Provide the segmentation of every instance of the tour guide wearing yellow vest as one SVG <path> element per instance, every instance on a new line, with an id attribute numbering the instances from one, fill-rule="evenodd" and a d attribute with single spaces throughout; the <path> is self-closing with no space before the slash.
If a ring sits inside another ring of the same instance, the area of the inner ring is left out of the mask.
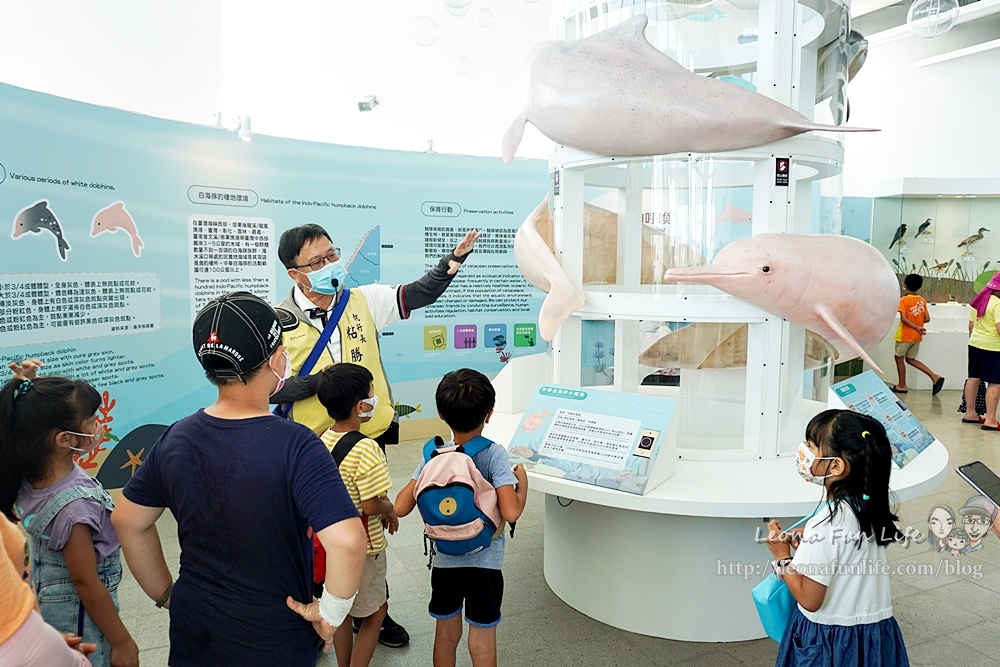
<path id="1" fill-rule="evenodd" d="M 342 294 L 346 272 L 341 262 L 340 253 L 324 229 L 318 225 L 308 224 L 285 231 L 279 242 L 278 254 L 295 286 L 280 306 L 295 314 L 299 322 L 295 330 L 284 332 L 284 345 L 290 356 L 293 375 L 271 399 L 272 403 L 293 403 L 290 418 L 320 434 L 332 425 L 333 421 L 315 396 L 319 372 L 332 363 L 347 361 L 365 366 L 374 376 L 374 389 L 378 402 L 374 416 L 361 429 L 365 435 L 378 439 L 391 425 L 394 415 L 393 401 L 380 354 L 377 334 L 394 322 L 408 318 L 411 311 L 432 304 L 444 292 L 479 237 L 478 231 L 470 230 L 453 252 L 441 258 L 437 265 L 415 282 L 405 285 L 390 286 L 373 284 L 350 289 L 346 307 L 329 342 L 308 376 L 297 377 L 298 372 L 318 341 L 323 327 L 323 318 L 332 312 Z"/>

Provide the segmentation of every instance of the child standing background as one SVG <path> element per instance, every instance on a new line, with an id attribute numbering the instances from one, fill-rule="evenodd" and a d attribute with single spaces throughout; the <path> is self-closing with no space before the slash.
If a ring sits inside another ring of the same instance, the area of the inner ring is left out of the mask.
<path id="1" fill-rule="evenodd" d="M 461 613 L 464 607 L 469 629 L 468 647 L 474 667 L 491 667 L 496 665 L 496 627 L 500 623 L 504 581 L 502 573 L 505 539 L 502 528 L 487 548 L 456 557 L 440 553 L 434 557 L 431 579 L 431 598 L 427 612 L 437 620 L 432 664 L 436 667 L 454 667 L 456 660 L 457 648 L 463 632 Z M 445 375 L 436 389 L 436 404 L 439 416 L 452 430 L 452 441 L 444 446 L 462 445 L 480 436 L 493 411 L 496 393 L 486 376 L 471 369 L 459 369 Z M 494 487 L 501 517 L 508 523 L 516 521 L 523 511 L 527 498 L 527 477 L 523 466 L 510 467 L 507 451 L 498 443 L 493 443 L 472 457 L 473 463 L 485 479 Z M 416 507 L 415 487 L 426 462 L 422 459 L 408 484 L 395 499 L 395 511 L 400 518 L 407 515 Z"/>
<path id="2" fill-rule="evenodd" d="M 808 481 L 825 487 L 824 504 L 800 529 L 784 534 L 777 520 L 771 520 L 766 544 L 776 560 L 775 565 L 797 603 L 779 648 L 776 666 L 810 665 L 904 667 L 909 665 L 902 635 L 893 613 L 885 546 L 903 538 L 889 503 L 890 445 L 883 427 L 870 417 L 845 410 L 825 410 L 811 420 L 797 454 L 798 472 Z M 794 558 L 790 556 L 792 544 L 797 544 Z"/>
<path id="3" fill-rule="evenodd" d="M 917 274 L 909 274 L 904 279 L 904 286 L 908 293 L 899 300 L 898 311 L 901 320 L 895 336 L 895 359 L 898 375 L 898 383 L 890 389 L 897 394 L 908 393 L 905 363 L 909 364 L 927 375 L 932 381 L 932 395 L 938 394 L 944 386 L 945 379 L 933 371 L 917 358 L 920 342 L 926 332 L 925 324 L 930 321 L 930 317 L 927 302 L 918 293 L 923 284 L 923 278 Z"/>
<path id="4" fill-rule="evenodd" d="M 377 442 L 360 434 L 360 427 L 374 415 L 378 400 L 374 392 L 372 373 L 365 367 L 350 363 L 340 363 L 323 370 L 318 383 L 317 397 L 335 423 L 320 438 L 338 462 L 341 478 L 366 527 L 368 548 L 360 586 L 349 615 L 362 620 L 357 637 L 353 636 L 353 624 L 349 618 L 335 632 L 333 642 L 339 667 L 367 667 L 375 650 L 383 620 L 388 611 L 387 566 L 387 544 L 384 528 L 391 534 L 397 532 L 398 520 L 386 495 L 392 486 L 386 457 Z"/>
<path id="5" fill-rule="evenodd" d="M 107 492 L 74 461 L 74 453 L 87 454 L 103 439 L 104 431 L 95 414 L 102 401 L 97 391 L 87 383 L 54 376 L 14 378 L 0 388 L 0 509 L 9 520 L 21 521 L 31 540 L 31 581 L 43 619 L 62 632 L 73 633 L 98 646 L 89 657 L 94 666 L 133 667 L 139 664 L 137 647 L 118 615 L 117 589 L 122 575 L 120 545 L 109 520 L 113 504 Z"/>

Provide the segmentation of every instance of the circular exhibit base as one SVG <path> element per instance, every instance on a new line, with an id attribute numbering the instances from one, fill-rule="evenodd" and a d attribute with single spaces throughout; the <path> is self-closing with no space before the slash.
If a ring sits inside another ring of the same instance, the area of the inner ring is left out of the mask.
<path id="1" fill-rule="evenodd" d="M 750 592 L 769 568 L 770 554 L 764 545 L 755 542 L 757 528 L 767 530 L 761 519 L 693 517 L 633 511 L 575 501 L 563 508 L 568 501 L 549 494 L 545 497 L 544 575 L 552 591 L 570 606 L 599 621 L 635 633 L 675 640 L 697 642 L 722 642 L 751 640 L 766 636 L 758 618 Z M 795 519 L 783 518 L 782 525 L 790 525 Z"/>

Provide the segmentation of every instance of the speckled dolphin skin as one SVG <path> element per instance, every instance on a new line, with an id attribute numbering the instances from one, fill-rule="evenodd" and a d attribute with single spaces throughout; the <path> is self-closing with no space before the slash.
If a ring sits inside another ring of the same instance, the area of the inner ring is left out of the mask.
<path id="1" fill-rule="evenodd" d="M 60 223 L 54 212 L 48 207 L 48 200 L 43 199 L 37 201 L 33 204 L 20 210 L 15 218 L 11 238 L 15 240 L 27 233 L 35 234 L 40 233 L 43 229 L 48 231 L 55 237 L 57 251 L 62 261 L 66 261 L 70 246 L 66 240 Z"/>
<path id="2" fill-rule="evenodd" d="M 533 123 L 545 136 L 563 145 L 603 155 L 655 155 L 682 152 L 720 152 L 761 145 L 812 130 L 845 131 L 875 131 L 864 128 L 849 128 L 816 124 L 789 107 L 753 91 L 689 71 L 651 45 L 643 35 L 648 18 L 641 15 L 583 40 L 545 42 L 533 51 L 527 73 L 526 94 L 521 114 L 513 121 L 502 141 L 502 158 L 509 164 L 520 143 L 526 121 Z"/>
<path id="3" fill-rule="evenodd" d="M 880 373 L 882 372 L 865 350 L 883 340 L 893 323 L 900 293 L 897 278 L 885 257 L 870 245 L 854 238 L 837 235 L 806 235 L 767 233 L 731 242 L 720 250 L 710 265 L 690 268 L 676 268 L 666 271 L 665 280 L 672 282 L 695 282 L 713 286 L 767 311 L 809 328 L 843 348 L 850 348 Z"/>

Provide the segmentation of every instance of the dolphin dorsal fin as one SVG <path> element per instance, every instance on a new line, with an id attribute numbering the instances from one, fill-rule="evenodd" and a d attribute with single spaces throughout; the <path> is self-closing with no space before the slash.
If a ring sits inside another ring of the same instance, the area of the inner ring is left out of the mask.
<path id="1" fill-rule="evenodd" d="M 630 53 L 643 60 L 655 59 L 658 63 L 662 61 L 673 67 L 684 69 L 677 61 L 661 52 L 646 39 L 644 31 L 648 23 L 648 17 L 644 15 L 637 15 L 624 22 L 581 40 L 583 42 L 624 53 Z"/>
<path id="2" fill-rule="evenodd" d="M 637 15 L 622 23 L 604 30 L 589 37 L 584 40 L 592 43 L 605 45 L 624 50 L 635 50 L 639 48 L 645 49 L 651 46 L 644 36 L 644 31 L 648 23 L 648 17 L 644 15 Z"/>

